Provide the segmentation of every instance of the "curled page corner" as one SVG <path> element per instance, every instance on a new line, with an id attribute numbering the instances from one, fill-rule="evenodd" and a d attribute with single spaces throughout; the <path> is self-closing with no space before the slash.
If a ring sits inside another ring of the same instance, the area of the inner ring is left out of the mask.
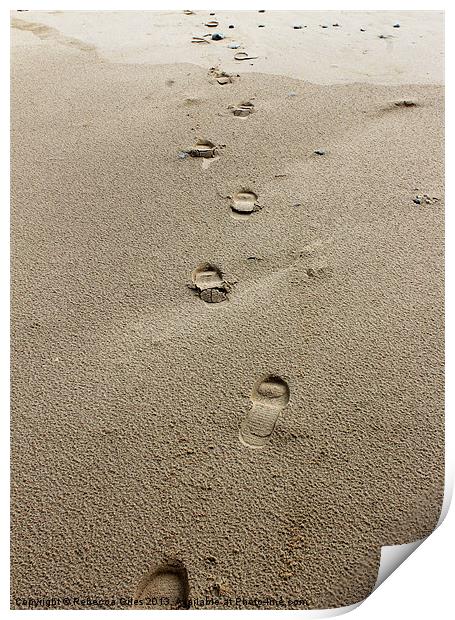
<path id="1" fill-rule="evenodd" d="M 412 542 L 398 545 L 383 546 L 381 549 L 381 556 L 377 579 L 374 587 L 372 591 L 373 592 L 414 552 L 426 538 L 422 538 Z"/>
<path id="2" fill-rule="evenodd" d="M 428 536 L 409 543 L 396 545 L 382 546 L 381 551 L 380 563 L 376 582 L 370 594 L 364 599 L 351 605 L 343 607 L 325 610 L 317 610 L 313 611 L 314 617 L 332 617 L 348 613 L 358 607 L 422 544 L 426 540 L 431 536 L 432 532 Z M 433 531 L 435 531 L 443 522 L 447 514 L 452 499 L 453 489 L 453 480 L 451 475 L 446 470 L 444 496 L 438 521 Z"/>
<path id="3" fill-rule="evenodd" d="M 377 580 L 372 591 L 373 592 L 431 535 L 431 532 L 428 536 L 409 543 L 399 545 L 383 546 L 381 550 L 380 566 L 379 567 Z M 451 502 L 453 489 L 453 480 L 446 472 L 444 496 L 438 521 L 433 531 L 435 531 L 443 522 L 447 514 Z"/>

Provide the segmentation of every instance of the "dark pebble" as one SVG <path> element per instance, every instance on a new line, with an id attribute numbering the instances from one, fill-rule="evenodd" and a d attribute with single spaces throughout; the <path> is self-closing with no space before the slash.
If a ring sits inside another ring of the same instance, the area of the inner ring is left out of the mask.
<path id="1" fill-rule="evenodd" d="M 365 32 L 367 30 L 362 28 L 360 30 L 361 32 Z"/>
<path id="2" fill-rule="evenodd" d="M 300 25 L 294 25 L 293 28 L 296 29 L 302 29 L 302 26 Z"/>
<path id="3" fill-rule="evenodd" d="M 395 28 L 400 28 L 400 24 L 398 23 L 397 23 L 392 26 Z"/>
<path id="4" fill-rule="evenodd" d="M 266 26 L 262 24 L 257 26 L 259 27 L 257 28 L 263 28 Z"/>
<path id="5" fill-rule="evenodd" d="M 314 154 L 322 156 L 323 155 L 325 155 L 326 151 L 322 149 L 316 149 L 318 150 L 314 150 Z"/>
<path id="6" fill-rule="evenodd" d="M 211 39 L 216 41 L 221 40 L 225 38 L 224 35 L 223 35 L 219 33 L 214 33 L 211 37 Z"/>
<path id="7" fill-rule="evenodd" d="M 258 10 L 259 13 L 265 13 L 265 10 Z"/>
<path id="8" fill-rule="evenodd" d="M 229 25 L 228 27 L 229 29 L 233 29 L 234 27 L 234 25 Z"/>

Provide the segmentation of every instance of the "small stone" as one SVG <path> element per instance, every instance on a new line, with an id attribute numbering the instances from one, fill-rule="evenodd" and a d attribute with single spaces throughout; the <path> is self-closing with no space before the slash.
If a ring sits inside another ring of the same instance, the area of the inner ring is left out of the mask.
<path id="1" fill-rule="evenodd" d="M 433 197 L 433 198 L 426 194 L 422 194 L 424 195 L 417 195 L 413 200 L 414 203 L 418 205 L 426 204 L 427 205 L 432 205 L 439 201 L 439 199 L 435 197 Z"/>
<path id="2" fill-rule="evenodd" d="M 230 45 L 229 43 L 227 47 L 231 49 L 238 49 L 240 46 L 240 44 L 236 43 L 231 43 Z"/>
<path id="3" fill-rule="evenodd" d="M 180 159 L 184 159 L 188 157 L 189 155 L 189 153 L 184 151 L 180 151 L 179 153 L 178 151 L 178 156 Z"/>
<path id="4" fill-rule="evenodd" d="M 230 29 L 234 29 L 234 24 L 233 26 L 232 24 L 227 27 Z"/>
<path id="5" fill-rule="evenodd" d="M 329 27 L 326 25 L 321 25 L 321 28 L 325 29 Z"/>
<path id="6" fill-rule="evenodd" d="M 258 10 L 259 13 L 265 13 L 265 10 Z"/>
<path id="7" fill-rule="evenodd" d="M 392 26 L 395 28 L 400 28 L 400 24 L 398 23 L 397 23 Z"/>
<path id="8" fill-rule="evenodd" d="M 294 25 L 293 28 L 296 29 L 302 29 L 303 26 L 301 25 Z"/>
<path id="9" fill-rule="evenodd" d="M 292 97 L 298 96 L 297 95 L 297 93 L 295 92 L 291 92 L 293 91 L 289 92 L 288 91 L 287 96 Z"/>
<path id="10" fill-rule="evenodd" d="M 264 28 L 265 26 L 266 25 L 261 24 L 257 26 L 259 27 L 257 28 Z"/>
<path id="11" fill-rule="evenodd" d="M 316 149 L 315 151 L 314 149 L 314 154 L 319 155 L 321 156 L 326 154 L 326 151 L 323 149 Z"/>
<path id="12" fill-rule="evenodd" d="M 361 33 L 362 32 L 365 32 L 367 30 L 363 28 L 360 28 Z"/>
<path id="13" fill-rule="evenodd" d="M 334 27 L 340 27 L 338 23 L 335 23 L 331 25 Z"/>
<path id="14" fill-rule="evenodd" d="M 226 37 L 223 34 L 219 33 L 214 33 L 213 35 L 212 33 L 211 39 L 216 41 L 224 39 Z"/>

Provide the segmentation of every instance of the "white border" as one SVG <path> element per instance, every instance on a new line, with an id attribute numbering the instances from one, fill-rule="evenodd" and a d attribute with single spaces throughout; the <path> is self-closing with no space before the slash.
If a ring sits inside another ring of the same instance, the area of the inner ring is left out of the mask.
<path id="1" fill-rule="evenodd" d="M 406 567 L 401 567 L 394 576 L 385 583 L 353 611 L 353 618 L 383 619 L 385 613 L 426 620 L 430 614 L 436 618 L 448 617 L 452 606 L 450 594 L 449 574 L 453 574 L 450 550 L 453 546 L 454 519 L 452 510 L 447 519 L 406 562 Z M 187 8 L 198 10 L 303 10 L 392 10 L 446 10 L 446 32 L 452 33 L 451 9 L 447 9 L 444 2 L 433 5 L 418 0 L 401 2 L 399 7 L 391 0 L 375 3 L 322 1 L 306 6 L 296 2 L 274 2 L 266 0 L 246 4 L 237 0 L 212 2 L 158 2 L 139 0 L 102 2 L 91 0 L 59 2 L 43 0 L 41 2 L 29 1 L 12 2 L 2 10 L 1 34 L 2 58 L 9 59 L 9 11 L 21 8 L 36 10 L 180 10 Z M 3 467 L 2 483 L 4 487 L 5 507 L 1 514 L 2 531 L 6 539 L 2 567 L 3 586 L 2 607 L 7 613 L 19 617 L 27 611 L 9 611 L 10 594 L 9 589 L 9 475 L 9 431 L 8 418 L 9 406 L 9 307 L 7 296 L 3 294 L 2 315 L 3 320 L 1 369 L 2 385 L 1 395 L 4 427 L 1 432 Z M 1 64 L 3 82 L 1 147 L 4 151 L 1 189 L 3 201 L 0 251 L 2 255 L 1 267 L 2 291 L 9 289 L 8 237 L 9 225 L 8 209 L 9 199 L 9 135 L 9 61 Z M 443 513 L 447 510 L 453 484 L 454 467 L 452 410 L 453 398 L 452 382 L 453 376 L 453 332 L 451 323 L 447 322 L 446 332 L 447 354 L 446 427 L 446 495 Z M 447 317 L 453 309 L 450 283 L 451 269 L 454 265 L 452 246 L 447 243 Z M 451 177 L 447 176 L 446 213 L 447 232 L 453 231 L 453 220 L 448 197 L 452 196 Z M 268 614 L 303 614 L 307 617 L 322 617 L 325 613 L 298 611 L 272 611 Z M 130 612 L 118 610 L 114 611 L 90 611 L 94 617 Z M 450 79 L 447 79 L 447 107 L 453 102 Z M 450 146 L 452 127 L 448 115 L 446 121 L 447 140 Z M 207 618 L 218 611 L 187 611 L 191 614 L 203 614 Z M 447 42 L 446 58 L 451 58 L 452 36 Z M 85 611 L 58 611 L 57 613 L 72 613 L 75 618 Z M 250 612 L 224 611 L 229 615 L 245 614 Z M 35 610 L 34 617 L 49 613 Z M 447 149 L 447 156 L 450 166 L 450 149 Z M 158 617 L 172 612 L 162 611 Z"/>

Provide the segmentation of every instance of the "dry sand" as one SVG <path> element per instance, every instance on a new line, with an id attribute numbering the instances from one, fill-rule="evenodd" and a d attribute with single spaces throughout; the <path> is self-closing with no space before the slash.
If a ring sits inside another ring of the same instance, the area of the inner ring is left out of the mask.
<path id="1" fill-rule="evenodd" d="M 178 42 L 168 34 L 169 24 L 209 20 L 209 14 L 89 14 L 90 24 L 114 24 L 118 53 L 110 42 L 75 26 L 85 14 L 13 13 L 12 82 L 12 371 L 12 607 L 21 609 L 28 598 L 57 597 L 57 607 L 85 608 L 82 599 L 96 599 L 92 607 L 127 607 L 122 597 L 190 598 L 192 608 L 205 608 L 207 595 L 229 608 L 270 608 L 282 597 L 286 608 L 324 608 L 348 605 L 363 599 L 375 584 L 381 546 L 410 542 L 430 533 L 438 520 L 443 492 L 443 115 L 441 14 L 337 14 L 338 27 L 323 30 L 318 24 L 336 23 L 328 14 L 235 14 L 247 52 L 262 55 L 257 65 L 235 63 L 225 40 L 217 48 L 232 64 L 214 62 L 215 44 L 190 44 L 191 36 L 206 32 L 193 26 Z M 268 67 L 256 34 L 250 46 L 246 37 L 254 21 L 265 24 L 271 58 L 284 65 L 285 41 L 298 34 L 311 40 L 303 58 L 320 60 L 320 80 L 311 62 L 307 73 L 297 75 L 298 49 L 288 55 L 290 74 Z M 394 59 L 374 71 L 384 53 L 349 55 L 343 36 L 369 34 L 371 46 L 388 44 L 376 34 L 397 21 L 393 49 L 406 47 L 405 72 L 394 72 Z M 128 21 L 150 24 L 169 38 L 166 53 L 153 38 L 146 50 Z M 201 137 L 216 146 L 214 159 L 188 156 Z M 240 76 L 221 86 L 210 68 L 214 66 Z M 250 101 L 255 111 L 242 118 L 229 107 Z M 308 24 L 306 31 L 283 30 L 288 21 Z M 353 32 L 357 21 L 368 24 L 375 34 Z M 332 64 L 344 67 L 332 77 Z M 404 32 L 407 19 L 416 31 Z"/>

